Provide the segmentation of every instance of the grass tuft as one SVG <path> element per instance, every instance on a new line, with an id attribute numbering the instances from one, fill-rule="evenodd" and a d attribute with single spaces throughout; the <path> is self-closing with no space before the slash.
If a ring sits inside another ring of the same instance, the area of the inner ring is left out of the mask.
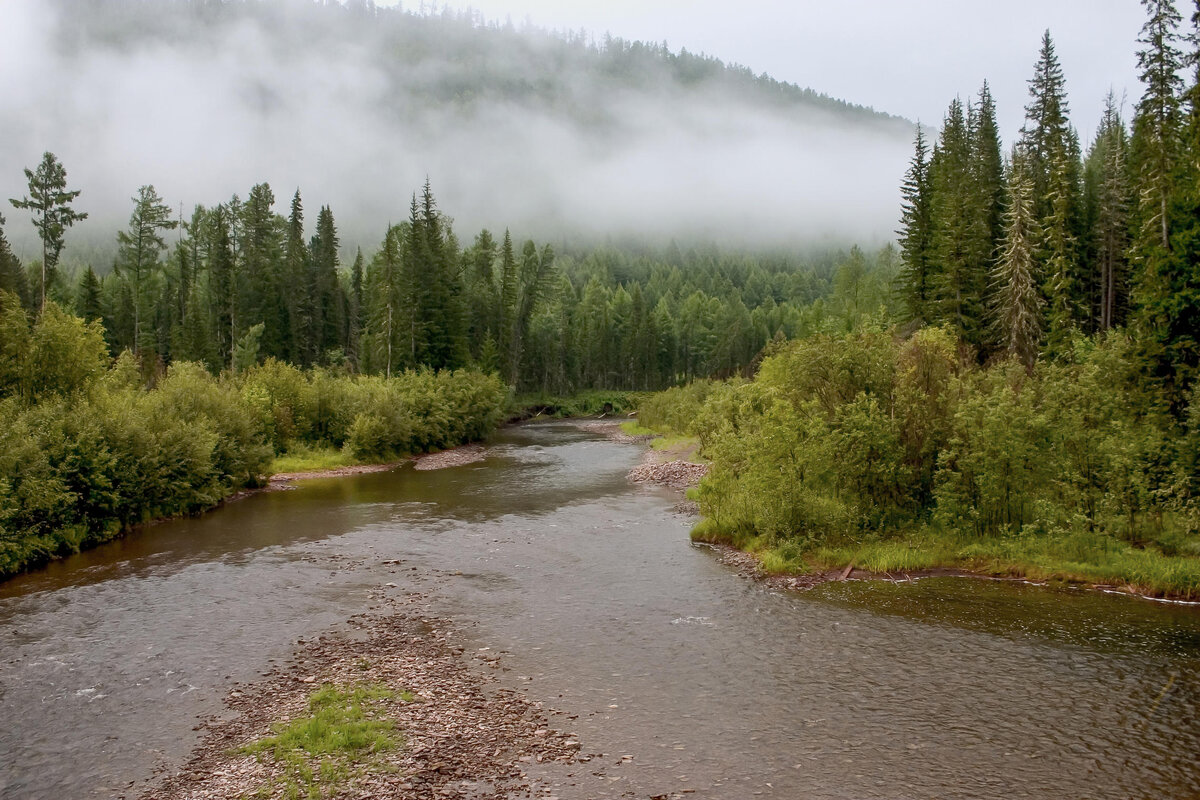
<path id="1" fill-rule="evenodd" d="M 307 715 L 291 721 L 274 725 L 274 734 L 242 747 L 238 752 L 272 760 L 283 770 L 281 781 L 284 796 L 290 800 L 317 800 L 329 796 L 350 775 L 351 769 L 378 754 L 402 746 L 403 738 L 395 729 L 395 722 L 378 714 L 381 701 L 395 699 L 411 702 L 414 698 L 409 692 L 396 693 L 381 684 L 355 685 L 345 690 L 329 685 L 322 686 L 309 698 Z"/>
<path id="2" fill-rule="evenodd" d="M 294 442 L 286 453 L 276 457 L 271 464 L 271 474 L 309 472 L 333 469 L 358 464 L 357 460 L 347 451 L 330 447 L 316 447 Z"/>

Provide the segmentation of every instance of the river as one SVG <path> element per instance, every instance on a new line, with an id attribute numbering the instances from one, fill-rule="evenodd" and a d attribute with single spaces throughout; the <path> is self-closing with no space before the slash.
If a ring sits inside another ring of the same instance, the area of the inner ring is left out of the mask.
<path id="1" fill-rule="evenodd" d="M 829 584 L 805 593 L 782 593 L 735 575 L 708 550 L 688 544 L 689 519 L 672 510 L 678 498 L 668 491 L 631 485 L 625 477 L 642 452 L 566 423 L 545 423 L 502 430 L 483 462 L 430 473 L 403 467 L 391 472 L 301 483 L 295 491 L 258 494 L 203 516 L 151 526 L 129 537 L 0 585 L 0 797 L 41 798 L 137 796 L 156 769 L 177 767 L 198 742 L 197 717 L 221 713 L 222 699 L 234 681 L 251 681 L 288 656 L 297 639 L 345 623 L 385 584 L 423 592 L 473 646 L 504 654 L 503 680 L 566 713 L 586 751 L 625 755 L 611 796 L 649 797 L 687 787 L 699 798 L 995 798 L 1194 798 L 1200 795 L 1200 610 L 1084 591 L 959 579 Z"/>

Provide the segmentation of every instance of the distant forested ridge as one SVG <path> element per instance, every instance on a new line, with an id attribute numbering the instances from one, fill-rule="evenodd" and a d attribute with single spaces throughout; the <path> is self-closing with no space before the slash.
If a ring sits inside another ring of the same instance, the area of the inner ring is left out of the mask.
<path id="1" fill-rule="evenodd" d="M 66 11 L 59 33 L 62 49 L 67 52 L 97 45 L 120 49 L 144 45 L 178 46 L 187 43 L 220 43 L 248 22 L 274 32 L 276 45 L 328 50 L 351 44 L 366 48 L 375 63 L 385 68 L 389 82 L 378 93 L 379 103 L 401 116 L 422 107 L 454 107 L 467 113 L 481 99 L 506 101 L 534 109 L 556 109 L 583 127 L 622 125 L 607 100 L 620 91 L 660 96 L 666 93 L 709 90 L 799 111 L 818 109 L 864 124 L 895 126 L 908 124 L 900 118 L 753 72 L 750 68 L 686 50 L 673 51 L 667 44 L 630 41 L 606 34 L 597 39 L 589 32 L 552 32 L 525 25 L 485 20 L 479 12 L 449 9 L 424 13 L 396 7 L 379 7 L 369 0 L 350 0 L 343 4 L 313 0 L 50 0 Z"/>

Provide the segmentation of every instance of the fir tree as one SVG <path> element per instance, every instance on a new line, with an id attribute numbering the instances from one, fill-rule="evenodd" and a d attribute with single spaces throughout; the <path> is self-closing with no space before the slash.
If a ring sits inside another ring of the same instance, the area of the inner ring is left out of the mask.
<path id="1" fill-rule="evenodd" d="M 993 271 L 992 283 L 993 293 L 992 303 L 993 325 L 1001 349 L 1023 364 L 1031 374 L 1038 355 L 1041 333 L 1041 315 L 1042 301 L 1035 278 L 1034 245 L 1038 238 L 1037 223 L 1034 213 L 1033 180 L 1027 173 L 1028 168 L 1018 150 L 1013 156 L 1009 184 L 1009 203 L 1004 218 L 1004 235 L 999 259 Z"/>
<path id="2" fill-rule="evenodd" d="M 931 255 L 931 221 L 928 149 L 921 126 L 918 122 L 914 144 L 915 151 L 901 188 L 902 200 L 901 228 L 897 232 L 901 248 L 902 270 L 900 280 L 901 291 L 910 319 L 930 320 L 930 305 L 933 295 L 933 261 Z"/>
<path id="3" fill-rule="evenodd" d="M 1090 224 L 1088 263 L 1093 265 L 1090 283 L 1095 330 L 1105 331 L 1123 323 L 1128 296 L 1126 254 L 1128 243 L 1128 201 L 1130 192 L 1127 176 L 1127 158 L 1128 138 L 1114 95 L 1110 92 L 1099 128 L 1087 160 L 1087 190 Z"/>
<path id="4" fill-rule="evenodd" d="M 359 347 L 364 325 L 364 261 L 361 248 L 357 248 L 356 255 L 351 271 L 347 313 L 347 325 L 345 351 L 350 364 L 357 371 L 359 367 Z"/>
<path id="5" fill-rule="evenodd" d="M 312 336 L 313 298 L 308 266 L 309 252 L 304 239 L 303 205 L 299 188 L 292 199 L 284 243 L 284 260 L 283 271 L 287 293 L 287 311 L 290 330 L 290 359 L 297 364 L 308 366 L 312 364 L 316 353 L 316 346 Z"/>
<path id="6" fill-rule="evenodd" d="M 117 273 L 127 281 L 132 302 L 132 341 L 127 343 L 137 355 L 145 346 L 142 322 L 147 310 L 146 288 L 161 268 L 160 257 L 166 245 L 161 232 L 174 229 L 179 223 L 171 218 L 171 210 L 161 199 L 152 185 L 145 185 L 140 188 L 137 196 L 133 200 L 135 207 L 130 218 L 129 229 L 118 233 L 119 251 L 117 263 Z"/>
<path id="7" fill-rule="evenodd" d="M 1144 45 L 1137 58 L 1145 91 L 1137 107 L 1130 145 L 1130 162 L 1136 178 L 1137 201 L 1130 253 L 1133 287 L 1132 291 L 1137 339 L 1145 376 L 1163 392 L 1164 398 L 1177 410 L 1181 408 L 1197 357 L 1195 301 L 1193 292 L 1186 291 L 1189 284 L 1195 285 L 1194 215 L 1196 170 L 1191 163 L 1195 155 L 1181 153 L 1184 137 L 1181 131 L 1180 92 L 1182 86 L 1178 28 L 1180 17 L 1170 0 L 1142 0 L 1149 16 L 1138 41 Z"/>
<path id="8" fill-rule="evenodd" d="M 54 280 L 56 267 L 65 241 L 65 231 L 76 222 L 87 219 L 87 212 L 76 212 L 70 205 L 81 195 L 81 190 L 67 190 L 65 169 L 52 152 L 46 152 L 36 171 L 24 169 L 30 193 L 20 200 L 9 199 L 14 208 L 30 210 L 33 216 L 32 221 L 42 243 L 42 255 L 39 309 L 45 310 L 47 285 Z"/>
<path id="9" fill-rule="evenodd" d="M 285 294 L 296 291 L 297 286 L 287 284 L 284 277 L 283 226 L 273 209 L 275 198 L 269 184 L 264 183 L 253 186 L 241 208 L 240 272 L 246 283 L 246 293 L 243 317 L 245 325 L 250 326 L 263 322 L 263 329 L 258 338 L 255 353 L 268 357 L 286 359 L 293 349 L 290 341 L 291 331 Z"/>
<path id="10" fill-rule="evenodd" d="M 934 287 L 933 321 L 945 321 L 954 326 L 962 339 L 978 347 L 982 342 L 981 305 L 987 278 L 987 264 L 979 263 L 978 232 L 979 216 L 974 207 L 969 133 L 962 103 L 957 98 L 950 106 L 937 150 L 930 166 L 930 183 L 932 191 L 932 250 L 940 269 Z"/>
<path id="11" fill-rule="evenodd" d="M 331 209 L 327 206 L 322 206 L 318 214 L 316 232 L 312 240 L 310 251 L 310 286 L 313 314 L 311 321 L 316 356 L 322 360 L 327 351 L 341 346 L 345 318 L 344 301 L 337 277 L 339 240 Z"/>
<path id="12" fill-rule="evenodd" d="M 82 272 L 76 292 L 76 299 L 75 308 L 77 315 L 86 321 L 102 320 L 103 314 L 101 300 L 101 285 L 98 277 L 90 265 Z"/>

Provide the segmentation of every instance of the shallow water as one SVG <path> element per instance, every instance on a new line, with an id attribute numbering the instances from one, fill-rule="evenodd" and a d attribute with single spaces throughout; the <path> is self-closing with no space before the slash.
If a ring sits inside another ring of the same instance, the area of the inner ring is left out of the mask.
<path id="1" fill-rule="evenodd" d="M 157 766 L 176 766 L 196 742 L 196 715 L 219 713 L 231 681 L 250 680 L 290 652 L 297 638 L 335 625 L 367 606 L 369 592 L 388 582 L 432 595 L 435 612 L 451 617 L 472 645 L 505 653 L 503 679 L 577 720 L 554 722 L 578 734 L 586 752 L 603 752 L 613 796 L 645 797 L 691 788 L 697 797 L 914 798 L 918 797 L 1185 798 L 1200 794 L 1200 611 L 1095 593 L 956 579 L 826 585 L 805 594 L 782 594 L 735 576 L 705 549 L 688 545 L 689 520 L 674 513 L 671 493 L 629 485 L 624 475 L 638 460 L 641 448 L 601 440 L 566 423 L 511 428 L 498 436 L 485 462 L 437 472 L 394 472 L 302 483 L 296 491 L 253 496 L 203 517 L 164 524 L 0 586 L 0 796 L 50 798 L 135 794 Z"/>

